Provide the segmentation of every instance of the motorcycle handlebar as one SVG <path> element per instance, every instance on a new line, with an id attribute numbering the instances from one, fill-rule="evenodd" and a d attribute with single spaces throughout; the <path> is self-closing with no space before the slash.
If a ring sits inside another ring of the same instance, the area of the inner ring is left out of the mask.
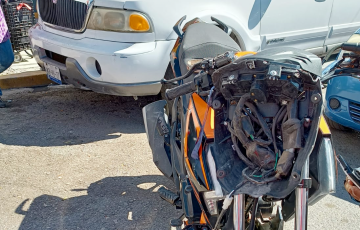
<path id="1" fill-rule="evenodd" d="M 355 52 L 360 52 L 360 44 L 358 43 L 343 43 L 341 47 L 343 50 Z"/>
<path id="2" fill-rule="evenodd" d="M 191 82 L 186 83 L 171 89 L 167 89 L 165 92 L 165 96 L 167 100 L 172 100 L 180 96 L 196 91 L 196 86 L 194 82 L 195 81 L 191 81 Z"/>

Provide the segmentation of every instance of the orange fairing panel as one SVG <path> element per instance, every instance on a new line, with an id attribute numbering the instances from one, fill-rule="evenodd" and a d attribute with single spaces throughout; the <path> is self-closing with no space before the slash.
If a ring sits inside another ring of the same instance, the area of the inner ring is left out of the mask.
<path id="1" fill-rule="evenodd" d="M 320 121 L 320 126 L 319 124 L 320 130 L 321 131 L 323 135 L 331 135 L 331 132 L 327 123 L 323 115 L 322 114 Z"/>
<path id="2" fill-rule="evenodd" d="M 211 111 L 209 111 L 213 109 L 207 107 L 207 103 L 200 98 L 195 92 L 192 98 L 194 100 L 190 100 L 188 110 L 186 116 L 186 125 L 184 141 L 184 150 L 185 160 L 188 166 L 193 177 L 195 178 L 195 176 L 191 169 L 192 168 L 189 159 L 191 150 L 188 149 L 188 145 L 189 125 L 190 117 L 192 117 L 197 135 L 196 133 L 197 138 L 200 134 L 201 128 L 201 123 L 203 122 L 205 114 L 207 109 L 209 109 L 206 122 L 204 129 L 205 136 L 208 138 L 214 138 L 214 129 L 211 124 L 211 118 L 215 116 L 211 116 Z M 202 145 L 199 150 L 199 158 L 201 165 L 202 171 L 205 181 L 206 188 L 209 189 L 209 184 L 206 176 L 205 169 L 203 164 L 202 151 Z"/>
<path id="3" fill-rule="evenodd" d="M 204 121 L 204 117 L 208 109 L 210 109 L 209 110 L 207 114 L 206 125 L 205 123 L 204 130 L 205 136 L 209 139 L 215 138 L 214 137 L 214 111 L 212 108 L 208 108 L 207 104 L 198 94 L 194 93 L 192 95 L 194 103 L 198 118 L 201 124 Z"/>
<path id="4" fill-rule="evenodd" d="M 189 157 L 188 143 L 189 127 L 190 116 L 194 116 L 193 113 L 194 109 L 192 101 L 190 99 L 188 109 L 186 115 L 186 125 L 184 141 L 184 155 L 185 161 L 193 178 L 195 178 L 195 174 L 193 173 L 191 165 L 189 159 L 190 155 Z M 199 125 L 197 119 L 194 117 L 193 118 L 195 127 L 197 131 L 197 137 L 199 134 Z"/>
<path id="5" fill-rule="evenodd" d="M 207 224 L 205 217 L 205 213 L 203 212 L 202 212 L 200 220 L 200 224 Z"/>

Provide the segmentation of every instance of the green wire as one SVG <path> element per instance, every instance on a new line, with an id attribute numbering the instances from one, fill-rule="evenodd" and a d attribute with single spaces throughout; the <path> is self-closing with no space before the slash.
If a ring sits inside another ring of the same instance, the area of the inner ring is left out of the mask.
<path id="1" fill-rule="evenodd" d="M 277 152 L 276 155 L 276 160 L 274 168 L 275 171 L 277 166 L 278 160 L 278 156 L 279 152 Z"/>
<path id="2" fill-rule="evenodd" d="M 276 154 L 276 160 L 274 168 L 275 171 L 277 166 L 278 161 L 278 157 L 279 153 L 278 151 Z M 261 175 L 252 175 L 252 177 L 262 178 L 261 177 L 263 176 Z M 252 136 L 251 134 L 250 138 Z"/>
<path id="3" fill-rule="evenodd" d="M 253 135 L 250 135 L 250 137 L 253 141 L 254 139 Z"/>

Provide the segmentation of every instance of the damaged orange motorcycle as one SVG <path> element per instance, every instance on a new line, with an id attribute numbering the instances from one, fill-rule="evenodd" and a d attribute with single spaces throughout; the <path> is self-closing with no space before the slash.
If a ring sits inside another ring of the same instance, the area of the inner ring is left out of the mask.
<path id="1" fill-rule="evenodd" d="M 295 230 L 305 230 L 307 226 L 308 205 L 312 205 L 328 194 L 335 191 L 335 163 L 330 131 L 322 115 L 321 66 L 321 59 L 308 52 L 293 48 L 275 48 L 256 53 L 241 51 L 239 46 L 229 35 L 231 29 L 214 17 L 214 25 L 195 19 L 181 27 L 184 17 L 174 26 L 174 30 L 179 36 L 171 55 L 171 66 L 174 73 L 173 78 L 163 79 L 165 100 L 156 101 L 142 108 L 147 135 L 155 164 L 163 174 L 174 182 L 177 191 L 171 191 L 163 187 L 159 189 L 160 196 L 183 212 L 182 216 L 171 221 L 169 228 L 176 229 L 227 230 L 282 229 L 285 221 L 295 217 Z"/>

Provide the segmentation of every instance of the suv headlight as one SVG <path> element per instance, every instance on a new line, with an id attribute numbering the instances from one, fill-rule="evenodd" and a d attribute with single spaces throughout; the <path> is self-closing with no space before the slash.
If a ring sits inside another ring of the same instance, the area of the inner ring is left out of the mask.
<path id="1" fill-rule="evenodd" d="M 90 16 L 87 26 L 88 29 L 108 31 L 121 32 L 152 32 L 152 30 L 150 22 L 146 15 L 135 11 L 123 10 L 117 10 L 106 8 L 94 8 Z"/>

